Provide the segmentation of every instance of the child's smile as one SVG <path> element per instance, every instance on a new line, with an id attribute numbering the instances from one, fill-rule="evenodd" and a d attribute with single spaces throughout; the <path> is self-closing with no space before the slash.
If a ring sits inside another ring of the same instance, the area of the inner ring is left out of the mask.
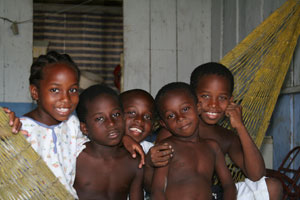
<path id="1" fill-rule="evenodd" d="M 78 92 L 78 78 L 75 70 L 71 68 L 68 64 L 62 63 L 56 63 L 45 68 L 43 72 L 44 79 L 40 79 L 39 86 L 31 85 L 31 90 L 33 98 L 38 102 L 37 114 L 41 122 L 48 125 L 53 125 L 61 122 L 68 119 L 76 107 L 79 99 Z"/>
<path id="2" fill-rule="evenodd" d="M 203 121 L 209 124 L 215 124 L 224 117 L 226 108 L 229 104 L 232 97 L 230 93 L 230 89 L 229 87 L 228 80 L 224 77 L 218 75 L 212 74 L 210 75 L 206 75 L 201 78 L 198 83 L 198 86 L 196 90 L 199 103 L 201 107 L 201 117 Z"/>
<path id="3" fill-rule="evenodd" d="M 125 134 L 132 136 L 137 142 L 141 142 L 142 141 L 151 133 L 153 122 L 153 113 L 154 108 L 153 101 L 150 100 L 145 94 L 136 92 L 137 93 L 127 95 L 122 104 L 123 104 L 125 116 Z"/>
<path id="4" fill-rule="evenodd" d="M 176 135 L 186 137 L 197 135 L 196 131 L 198 127 L 198 123 L 199 121 L 198 116 L 198 112 L 196 103 L 192 96 L 185 91 L 179 90 L 175 90 L 177 91 L 171 92 L 164 96 L 161 100 L 161 105 L 163 124 Z"/>

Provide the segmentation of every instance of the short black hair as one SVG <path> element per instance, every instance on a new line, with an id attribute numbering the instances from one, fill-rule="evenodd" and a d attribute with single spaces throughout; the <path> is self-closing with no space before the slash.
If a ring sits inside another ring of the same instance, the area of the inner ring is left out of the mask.
<path id="1" fill-rule="evenodd" d="M 142 89 L 130 89 L 132 90 L 128 90 L 121 93 L 120 96 L 121 103 L 123 104 L 124 99 L 125 101 L 126 96 L 131 94 L 138 93 L 146 96 L 146 98 L 148 98 L 153 104 L 154 109 L 153 112 L 154 116 L 156 114 L 155 101 L 151 94 L 148 92 Z"/>
<path id="2" fill-rule="evenodd" d="M 76 108 L 76 112 L 79 120 L 81 122 L 86 122 L 87 107 L 87 103 L 91 102 L 92 101 L 97 97 L 100 95 L 106 94 L 110 95 L 115 98 L 116 98 L 118 102 L 121 109 L 122 109 L 122 106 L 119 99 L 117 92 L 108 86 L 104 84 L 97 84 L 89 87 L 82 92 L 79 97 L 79 102 Z"/>
<path id="3" fill-rule="evenodd" d="M 55 51 L 49 51 L 47 54 L 43 55 L 41 55 L 32 63 L 30 71 L 29 83 L 39 88 L 39 81 L 43 79 L 43 69 L 47 66 L 51 64 L 60 63 L 66 63 L 74 69 L 77 75 L 78 80 L 79 82 L 80 76 L 80 71 L 78 67 L 72 59 L 68 54 L 61 54 Z"/>
<path id="4" fill-rule="evenodd" d="M 187 91 L 193 99 L 197 105 L 198 100 L 196 95 L 194 91 L 189 84 L 182 82 L 173 82 L 168 84 L 167 84 L 160 89 L 157 94 L 155 98 L 155 105 L 159 115 L 161 116 L 161 111 L 160 106 L 161 102 L 160 102 L 163 97 L 167 94 L 172 91 L 181 90 Z"/>
<path id="5" fill-rule="evenodd" d="M 214 62 L 209 62 L 204 64 L 203 64 L 195 68 L 191 74 L 190 80 L 190 84 L 193 90 L 196 91 L 198 84 L 201 78 L 206 75 L 212 75 L 210 74 L 218 75 L 224 77 L 229 81 L 230 87 L 230 93 L 232 94 L 234 87 L 234 79 L 233 75 L 229 69 L 220 63 Z"/>

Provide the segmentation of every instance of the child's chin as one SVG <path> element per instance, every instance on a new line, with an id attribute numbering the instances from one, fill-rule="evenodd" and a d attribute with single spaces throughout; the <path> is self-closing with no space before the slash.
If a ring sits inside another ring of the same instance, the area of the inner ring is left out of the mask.
<path id="1" fill-rule="evenodd" d="M 213 119 L 203 118 L 205 119 L 202 118 L 205 123 L 209 125 L 214 125 L 218 123 L 220 119 Z"/>

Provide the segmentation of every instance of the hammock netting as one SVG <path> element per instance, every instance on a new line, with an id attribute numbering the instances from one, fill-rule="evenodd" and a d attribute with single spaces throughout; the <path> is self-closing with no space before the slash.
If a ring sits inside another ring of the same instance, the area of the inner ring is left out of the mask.
<path id="1" fill-rule="evenodd" d="M 300 30 L 299 16 L 300 16 L 300 0 L 289 0 L 279 8 L 221 60 L 220 62 L 226 66 L 232 71 L 235 78 L 235 85 L 234 94 L 235 102 L 240 103 L 243 107 L 243 114 L 244 122 L 248 130 L 258 147 L 260 147 L 266 132 L 268 125 L 292 58 L 294 50 L 296 46 Z M 39 200 L 44 199 L 74 199 L 65 188 L 53 174 L 41 158 L 31 147 L 22 134 L 15 135 L 11 133 L 11 127 L 8 126 L 8 117 L 0 108 L 0 199 L 11 200 L 35 199 Z M 232 165 L 230 168 L 235 181 L 243 179 L 242 173 Z M 224 126 L 229 127 L 228 123 L 224 123 Z"/>
<path id="2" fill-rule="evenodd" d="M 242 105 L 243 109 L 243 119 L 246 127 L 258 147 L 260 148 L 266 132 L 282 86 L 290 65 L 300 32 L 300 0 L 288 0 L 262 23 L 220 61 L 232 71 L 235 81 L 235 86 L 233 94 L 236 102 Z M 243 180 L 243 175 L 240 173 L 234 173 L 239 170 L 232 169 L 235 181 Z M 223 125 L 230 128 L 226 120 Z"/>
<path id="3" fill-rule="evenodd" d="M 73 196 L 69 193 L 56 177 L 37 153 L 33 149 L 24 136 L 20 133 L 15 135 L 11 131 L 12 128 L 8 125 L 9 118 L 0 107 L 0 199 L 3 200 L 47 200 L 51 199 L 58 200 L 74 200 Z"/>

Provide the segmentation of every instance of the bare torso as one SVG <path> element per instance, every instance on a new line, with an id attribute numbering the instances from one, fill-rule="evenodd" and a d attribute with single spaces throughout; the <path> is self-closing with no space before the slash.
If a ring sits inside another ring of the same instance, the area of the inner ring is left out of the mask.
<path id="1" fill-rule="evenodd" d="M 193 199 L 198 200 L 207 199 L 211 199 L 211 179 L 214 171 L 215 159 L 215 154 L 212 148 L 208 144 L 205 139 L 198 142 L 192 142 L 182 141 L 175 139 L 172 137 L 166 140 L 166 142 L 170 143 L 174 149 L 175 154 L 170 164 L 169 168 L 165 194 L 168 200 L 169 199 L 175 200 L 180 199 Z"/>
<path id="2" fill-rule="evenodd" d="M 76 176 L 74 186 L 80 199 L 90 199 L 88 200 L 96 199 L 119 200 L 126 199 L 131 190 L 131 188 L 133 181 L 140 173 L 142 178 L 142 169 L 138 169 L 138 159 L 132 159 L 129 153 L 123 148 L 119 148 L 117 153 L 110 157 L 106 156 L 104 157 L 91 154 L 91 150 L 88 145 L 87 148 L 79 155 L 77 159 L 77 163 Z M 140 193 L 136 195 L 143 198 L 142 186 L 140 187 Z"/>

